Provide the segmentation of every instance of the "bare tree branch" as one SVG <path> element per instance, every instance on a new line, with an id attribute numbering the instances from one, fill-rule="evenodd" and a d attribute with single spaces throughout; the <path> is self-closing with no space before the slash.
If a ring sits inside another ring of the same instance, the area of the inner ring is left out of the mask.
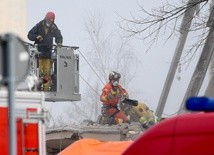
<path id="1" fill-rule="evenodd" d="M 188 3 L 184 0 L 174 4 L 167 2 L 158 8 L 152 8 L 150 12 L 144 9 L 143 5 L 138 2 L 138 5 L 140 9 L 141 15 L 137 16 L 130 13 L 131 18 L 127 18 L 120 16 L 122 20 L 118 22 L 118 26 L 127 33 L 126 37 L 136 37 L 136 38 L 147 42 L 148 46 L 147 51 L 151 49 L 154 44 L 158 42 L 159 38 L 165 36 L 165 43 L 172 38 L 179 36 L 179 33 L 182 33 L 182 29 L 180 29 L 181 18 L 182 18 L 184 13 L 193 7 L 197 6 L 198 8 L 196 12 L 194 17 L 193 22 L 190 28 L 190 32 L 196 33 L 198 38 L 187 51 L 186 55 L 183 56 L 181 64 L 185 64 L 191 60 L 194 56 L 198 49 L 203 45 L 205 40 L 208 33 L 206 29 L 206 23 L 208 19 L 209 15 L 209 10 L 207 6 L 209 0 L 200 0 L 193 3 Z"/>

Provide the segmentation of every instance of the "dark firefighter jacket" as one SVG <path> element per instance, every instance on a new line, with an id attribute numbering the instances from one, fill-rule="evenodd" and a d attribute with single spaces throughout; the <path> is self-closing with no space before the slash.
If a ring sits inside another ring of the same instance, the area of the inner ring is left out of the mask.
<path id="1" fill-rule="evenodd" d="M 28 39 L 32 41 L 34 41 L 35 44 L 38 44 L 38 51 L 41 52 L 40 57 L 45 58 L 50 58 L 51 56 L 52 47 L 53 43 L 53 38 L 55 38 L 55 42 L 56 44 L 61 43 L 62 45 L 63 38 L 60 31 L 57 26 L 56 24 L 52 24 L 48 29 L 45 24 L 45 20 L 42 20 L 31 29 L 28 34 Z M 37 40 L 37 36 L 40 35 L 41 35 L 43 39 L 42 41 Z"/>

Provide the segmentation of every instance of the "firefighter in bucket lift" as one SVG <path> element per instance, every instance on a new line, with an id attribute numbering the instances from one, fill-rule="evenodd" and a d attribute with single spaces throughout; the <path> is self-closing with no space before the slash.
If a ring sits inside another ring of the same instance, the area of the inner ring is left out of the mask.
<path id="1" fill-rule="evenodd" d="M 119 107 L 120 101 L 122 97 L 128 98 L 128 94 L 126 90 L 119 84 L 119 80 L 121 77 L 122 76 L 118 73 L 114 71 L 112 71 L 109 75 L 109 81 L 104 87 L 100 96 L 100 100 L 103 104 L 102 111 L 101 110 L 102 115 L 102 119 L 100 121 L 101 124 L 107 124 L 111 125 L 114 124 L 129 123 L 129 121 L 127 117 L 120 111 Z"/>
<path id="2" fill-rule="evenodd" d="M 52 12 L 48 12 L 43 20 L 42 20 L 33 27 L 28 33 L 28 39 L 32 41 L 34 41 L 34 43 L 38 45 L 38 51 L 40 52 L 38 60 L 39 60 L 39 76 L 41 80 L 41 86 L 40 90 L 49 91 L 50 91 L 51 87 L 51 71 L 52 63 L 51 56 L 53 45 L 53 39 L 55 39 L 55 43 L 57 44 L 57 47 L 61 48 L 62 46 L 63 38 L 61 32 L 55 23 L 55 14 Z"/>

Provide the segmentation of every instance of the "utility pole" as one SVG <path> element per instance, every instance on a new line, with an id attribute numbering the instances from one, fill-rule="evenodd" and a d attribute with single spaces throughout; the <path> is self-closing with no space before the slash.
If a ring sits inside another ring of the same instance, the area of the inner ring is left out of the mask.
<path id="1" fill-rule="evenodd" d="M 209 73 L 210 71 L 209 76 L 209 80 L 208 85 L 205 91 L 204 96 L 210 97 L 214 97 L 214 55 L 212 55 L 212 58 L 211 58 L 209 66 L 210 68 Z M 214 20 L 214 17 L 209 19 L 210 22 L 208 22 L 207 26 L 209 26 L 209 28 Z M 211 0 L 210 8 L 210 12 L 211 12 L 214 5 L 214 0 Z"/>
<path id="2" fill-rule="evenodd" d="M 183 99 L 182 103 L 179 110 L 179 113 L 182 113 L 186 111 L 185 105 L 187 98 L 191 97 L 192 96 L 197 96 L 203 82 L 205 76 L 213 54 L 214 46 L 214 24 L 213 20 L 214 12 L 214 6 L 211 11 L 209 19 L 207 23 L 207 26 L 210 27 L 209 33 L 204 46 L 203 49 L 203 50 L 199 59 L 197 65 L 193 74 L 190 82 L 185 95 Z"/>
<path id="3" fill-rule="evenodd" d="M 196 3 L 200 1 L 198 0 L 189 0 L 187 4 L 187 8 L 184 14 L 180 28 L 180 37 L 174 54 L 167 76 L 159 101 L 158 106 L 156 110 L 155 115 L 160 118 L 162 115 L 166 102 L 171 86 L 175 75 L 180 58 L 186 41 L 188 35 L 189 29 L 191 25 L 193 17 L 197 7 Z"/>
<path id="4" fill-rule="evenodd" d="M 208 85 L 204 94 L 204 96 L 210 97 L 214 97 L 214 73 L 212 72 L 213 73 L 209 73 L 211 74 L 209 80 Z"/>

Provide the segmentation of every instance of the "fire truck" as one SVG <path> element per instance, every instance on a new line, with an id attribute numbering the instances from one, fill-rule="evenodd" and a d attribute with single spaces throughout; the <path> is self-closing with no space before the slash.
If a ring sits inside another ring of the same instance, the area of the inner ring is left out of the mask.
<path id="1" fill-rule="evenodd" d="M 46 150 L 45 139 L 45 127 L 44 122 L 45 124 L 46 114 L 44 110 L 43 111 L 44 98 L 44 94 L 42 93 L 36 92 L 19 91 L 15 92 L 15 101 L 14 103 L 16 107 L 15 106 L 16 120 L 16 134 L 15 132 L 16 139 L 17 155 L 44 155 Z M 8 93 L 6 90 L 1 90 L 0 93 L 0 111 L 1 115 L 0 122 L 0 131 L 1 129 L 0 136 L 1 136 L 0 145 L 1 149 L 0 150 L 0 154 L 8 155 L 9 153 L 9 126 L 10 128 L 9 122 Z"/>
<path id="2" fill-rule="evenodd" d="M 48 118 L 47 112 L 44 110 L 43 106 L 45 101 L 78 101 L 82 98 L 79 92 L 79 58 L 75 51 L 79 47 L 65 46 L 60 48 L 53 46 L 52 54 L 51 85 L 49 91 L 41 91 L 41 87 L 43 83 L 43 77 L 39 76 L 38 58 L 40 54 L 37 49 L 38 46 L 23 42 L 21 39 L 13 34 L 9 33 L 1 36 L 0 37 L 0 111 L 1 115 L 0 122 L 0 134 L 1 138 L 0 143 L 0 155 L 45 155 L 46 151 L 45 123 Z"/>

